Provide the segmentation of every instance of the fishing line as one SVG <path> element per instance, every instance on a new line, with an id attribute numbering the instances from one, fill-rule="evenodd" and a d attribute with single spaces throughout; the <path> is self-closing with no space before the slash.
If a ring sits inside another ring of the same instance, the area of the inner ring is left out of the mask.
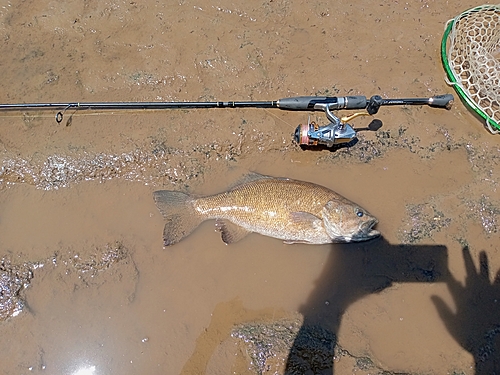
<path id="1" fill-rule="evenodd" d="M 267 109 L 264 109 L 264 111 L 273 117 L 274 117 L 278 120 L 293 128 L 294 127 L 295 127 L 294 125 L 281 118 Z"/>
<path id="2" fill-rule="evenodd" d="M 81 112 L 75 111 L 69 116 L 74 117 L 99 116 L 105 116 L 122 115 L 131 114 L 144 113 L 144 111 L 136 110 L 123 110 L 119 112 L 108 112 L 104 111 L 92 112 Z M 22 116 L 28 116 L 34 119 L 45 119 L 50 118 L 54 119 L 54 115 L 40 114 L 39 113 L 32 115 L 28 115 L 26 111 L 19 110 Z M 19 115 L 14 115 L 0 114 L 0 118 L 19 118 Z M 162 112 L 161 110 L 149 110 L 148 113 L 157 113 Z M 64 118 L 68 117 L 67 114 Z"/>

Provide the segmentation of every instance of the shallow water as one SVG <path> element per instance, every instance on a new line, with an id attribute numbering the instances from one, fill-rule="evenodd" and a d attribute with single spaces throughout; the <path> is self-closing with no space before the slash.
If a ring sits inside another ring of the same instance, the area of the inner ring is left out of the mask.
<path id="1" fill-rule="evenodd" d="M 63 123 L 56 124 L 53 111 L 0 113 L 0 275 L 2 291 L 0 321 L 0 357 L 3 373 L 99 374 L 114 373 L 210 374 L 229 373 L 305 373 L 305 353 L 322 356 L 314 371 L 363 374 L 373 372 L 485 374 L 500 361 L 494 350 L 500 319 L 496 305 L 500 292 L 493 278 L 500 266 L 498 243 L 500 148 L 497 142 L 457 99 L 451 111 L 422 107 L 383 107 L 375 117 L 384 124 L 378 132 L 360 131 L 357 145 L 333 151 L 300 150 L 292 141 L 293 130 L 310 114 L 258 109 L 228 109 L 115 112 L 65 111 Z M 0 102 L 273 100 L 297 95 L 381 95 L 385 97 L 423 97 L 453 92 L 446 84 L 438 53 L 445 21 L 475 4 L 465 1 L 448 4 L 433 1 L 393 2 L 224 1 L 211 5 L 190 1 L 166 2 L 54 2 L 44 0 L 0 4 L 1 70 Z M 152 201 L 153 190 L 174 189 L 202 196 L 226 190 L 249 171 L 310 181 L 327 186 L 364 207 L 378 218 L 382 239 L 354 245 L 285 245 L 278 240 L 254 234 L 235 244 L 225 245 L 211 222 L 203 223 L 194 233 L 175 246 L 162 248 L 163 219 Z M 363 117 L 352 121 L 355 128 L 365 128 L 371 120 Z M 311 119 L 327 124 L 324 115 L 313 113 Z M 316 347 L 314 340 L 327 341 L 330 346 Z M 474 357 L 481 362 L 475 371 Z"/>

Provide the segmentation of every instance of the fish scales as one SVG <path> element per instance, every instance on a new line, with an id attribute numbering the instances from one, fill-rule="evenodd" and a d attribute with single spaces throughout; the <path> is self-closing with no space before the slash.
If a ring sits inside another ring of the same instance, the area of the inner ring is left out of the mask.
<path id="1" fill-rule="evenodd" d="M 175 243 L 187 235 L 204 220 L 217 219 L 217 227 L 222 233 L 222 237 L 225 243 L 235 242 L 251 232 L 255 232 L 283 240 L 288 243 L 302 242 L 316 244 L 336 242 L 362 241 L 377 236 L 378 232 L 371 229 L 378 221 L 362 208 L 326 187 L 308 182 L 281 178 L 262 177 L 253 181 L 242 184 L 226 192 L 196 199 L 179 192 L 158 191 L 154 193 L 156 204 L 167 220 L 164 232 L 164 240 L 167 245 Z"/>
<path id="2" fill-rule="evenodd" d="M 309 212 L 314 215 L 320 217 L 323 206 L 332 198 L 339 198 L 340 196 L 332 191 L 321 186 L 301 181 L 273 179 L 264 179 L 242 185 L 230 191 L 194 200 L 193 204 L 196 211 L 207 219 L 227 219 L 252 231 L 264 230 L 270 232 L 286 226 L 289 231 L 293 231 L 294 223 L 290 221 L 290 212 Z"/>
<path id="3" fill-rule="evenodd" d="M 312 214 L 319 215 L 321 207 L 313 202 L 328 201 L 322 195 L 328 196 L 329 192 L 314 185 L 306 183 L 287 180 L 271 179 L 266 179 L 245 184 L 227 192 L 206 198 L 202 198 L 194 202 L 199 212 L 206 213 L 206 218 L 226 219 L 250 232 L 255 232 L 289 241 L 300 241 L 312 236 L 316 238 L 322 237 L 326 242 L 327 238 L 326 232 L 319 225 L 312 229 L 310 223 L 302 223 L 291 220 L 291 212 L 302 212 L 317 205 L 316 209 L 312 209 Z"/>

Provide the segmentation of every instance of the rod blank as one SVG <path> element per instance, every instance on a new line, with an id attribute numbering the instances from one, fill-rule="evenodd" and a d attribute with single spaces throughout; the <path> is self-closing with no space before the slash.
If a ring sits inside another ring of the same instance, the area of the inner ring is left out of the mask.
<path id="1" fill-rule="evenodd" d="M 279 108 L 285 110 L 324 110 L 325 105 L 333 109 L 361 109 L 366 108 L 370 101 L 376 99 L 378 106 L 393 105 L 429 105 L 442 108 L 448 108 L 453 101 L 453 96 L 449 94 L 427 98 L 399 99 L 384 99 L 379 96 L 374 96 L 369 101 L 363 96 L 333 97 L 299 96 L 301 97 L 283 98 L 276 101 L 243 101 L 237 102 L 233 101 L 221 102 L 223 101 L 213 102 L 80 102 L 58 103 L 34 103 L 0 104 L 0 110 L 42 110 L 46 109 L 59 110 L 71 109 L 94 110 L 148 109 L 184 109 L 207 108 Z"/>
<path id="2" fill-rule="evenodd" d="M 64 111 L 68 109 L 81 110 L 152 110 L 175 109 L 218 108 L 278 108 L 283 110 L 306 111 L 321 111 L 345 109 L 366 109 L 369 114 L 375 114 L 380 106 L 391 105 L 428 105 L 433 107 L 450 109 L 453 102 L 452 94 L 447 94 L 426 98 L 402 99 L 384 99 L 378 95 L 372 96 L 369 101 L 363 96 L 329 97 L 305 96 L 286 98 L 275 101 L 246 101 L 236 102 L 232 101 L 224 102 L 108 102 L 80 102 L 58 103 L 34 103 L 0 104 L 0 110 L 59 110 L 56 116 L 56 121 L 61 123 Z"/>
<path id="3" fill-rule="evenodd" d="M 104 110 L 139 109 L 174 109 L 215 108 L 242 108 L 246 107 L 265 108 L 277 108 L 277 101 L 250 101 L 248 102 L 91 102 L 51 103 L 29 103 L 7 104 L 0 104 L 0 110 L 38 110 L 49 109 L 58 110 L 71 109 Z"/>

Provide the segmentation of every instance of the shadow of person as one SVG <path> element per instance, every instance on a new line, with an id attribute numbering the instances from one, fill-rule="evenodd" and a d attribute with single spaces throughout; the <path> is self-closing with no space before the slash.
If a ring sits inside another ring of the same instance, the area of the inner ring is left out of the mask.
<path id="1" fill-rule="evenodd" d="M 479 271 L 477 271 L 469 250 L 466 246 L 463 250 L 463 255 L 466 271 L 465 285 L 463 285 L 450 275 L 446 281 L 455 303 L 455 312 L 439 297 L 433 295 L 432 300 L 436 307 L 440 316 L 451 334 L 462 347 L 474 356 L 476 375 L 489 375 L 500 374 L 500 355 L 496 349 L 500 346 L 500 270 L 494 280 L 490 282 L 488 259 L 485 252 L 481 252 L 479 258 Z"/>
<path id="2" fill-rule="evenodd" d="M 287 359 L 285 373 L 289 375 L 308 374 L 334 374 L 333 363 L 337 336 L 343 314 L 351 304 L 367 295 L 381 291 L 394 283 L 413 282 L 438 282 L 448 278 L 447 257 L 447 250 L 446 246 L 391 245 L 383 237 L 366 242 L 334 245 L 313 291 L 299 311 L 304 316 L 304 321 L 294 342 Z"/>

